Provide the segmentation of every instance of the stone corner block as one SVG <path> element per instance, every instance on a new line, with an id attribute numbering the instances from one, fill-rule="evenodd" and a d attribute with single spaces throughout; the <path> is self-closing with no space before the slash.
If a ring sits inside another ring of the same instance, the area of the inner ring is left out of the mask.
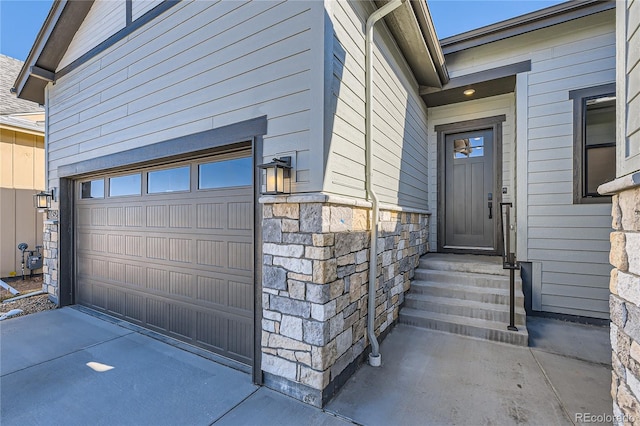
<path id="1" fill-rule="evenodd" d="M 300 231 L 303 232 L 320 233 L 325 232 L 329 232 L 330 215 L 330 211 L 329 207 L 319 203 L 312 203 L 308 204 L 300 204 Z"/>
<path id="2" fill-rule="evenodd" d="M 312 274 L 314 283 L 328 283 L 336 280 L 337 276 L 337 262 L 335 258 L 325 260 L 313 260 L 313 272 Z"/>
<path id="3" fill-rule="evenodd" d="M 330 206 L 330 215 L 329 232 L 347 232 L 353 230 L 353 210 L 351 207 L 339 206 Z"/>
<path id="4" fill-rule="evenodd" d="M 329 327 L 326 322 L 322 322 L 306 320 L 303 323 L 303 342 L 316 346 L 323 346 L 327 344 L 330 340 L 329 335 Z"/>
<path id="5" fill-rule="evenodd" d="M 611 264 L 619 270 L 622 271 L 627 271 L 629 267 L 627 252 L 625 249 L 626 243 L 626 235 L 622 232 L 611 232 L 610 237 L 611 247 L 609 259 Z"/>

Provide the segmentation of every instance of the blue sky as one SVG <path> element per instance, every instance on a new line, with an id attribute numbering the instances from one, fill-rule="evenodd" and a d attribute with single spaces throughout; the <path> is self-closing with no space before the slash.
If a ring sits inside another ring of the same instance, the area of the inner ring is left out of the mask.
<path id="1" fill-rule="evenodd" d="M 532 0 L 427 0 L 439 38 L 443 38 L 530 12 L 560 3 L 562 1 Z M 36 36 L 46 17 L 52 2 L 51 0 L 0 0 L 0 53 L 25 61 Z"/>

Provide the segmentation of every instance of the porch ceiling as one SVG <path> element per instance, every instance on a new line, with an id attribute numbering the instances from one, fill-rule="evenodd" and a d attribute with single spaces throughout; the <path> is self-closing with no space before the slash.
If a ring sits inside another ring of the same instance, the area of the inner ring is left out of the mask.
<path id="1" fill-rule="evenodd" d="M 531 67 L 531 61 L 526 61 L 486 70 L 453 78 L 445 85 L 441 89 L 430 87 L 421 87 L 420 94 L 428 107 L 434 107 L 494 96 L 512 92 L 515 90 L 516 75 L 519 73 L 530 71 Z M 476 91 L 470 96 L 465 95 L 463 92 L 468 89 L 472 89 Z"/>

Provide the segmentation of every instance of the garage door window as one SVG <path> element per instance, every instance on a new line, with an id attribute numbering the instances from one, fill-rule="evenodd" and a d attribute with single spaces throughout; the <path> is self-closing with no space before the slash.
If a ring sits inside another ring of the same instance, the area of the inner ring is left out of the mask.
<path id="1" fill-rule="evenodd" d="M 250 157 L 226 160 L 202 164 L 199 165 L 199 189 L 212 189 L 229 187 L 246 186 L 251 185 L 253 177 L 252 170 L 252 162 Z"/>
<path id="2" fill-rule="evenodd" d="M 165 193 L 183 191 L 190 191 L 190 167 L 188 166 L 150 172 L 149 171 L 147 180 L 148 184 L 148 194 L 161 193 Z"/>
<path id="3" fill-rule="evenodd" d="M 101 180 L 95 180 L 84 182 L 82 182 L 81 187 L 81 198 L 85 199 L 96 198 L 104 198 L 104 180 L 100 179 Z"/>
<path id="4" fill-rule="evenodd" d="M 132 174 L 134 175 L 129 175 L 110 178 L 109 181 L 109 196 L 112 197 L 118 196 L 141 195 L 141 174 Z"/>

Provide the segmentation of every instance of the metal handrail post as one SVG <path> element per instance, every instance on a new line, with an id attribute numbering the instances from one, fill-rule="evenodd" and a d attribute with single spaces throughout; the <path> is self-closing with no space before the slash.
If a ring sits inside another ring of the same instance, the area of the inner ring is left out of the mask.
<path id="1" fill-rule="evenodd" d="M 515 255 L 511 253 L 510 230 L 510 210 L 512 206 L 512 203 L 500 203 L 501 211 L 501 218 L 502 220 L 503 206 L 507 207 L 505 214 L 505 221 L 501 225 L 504 246 L 503 249 L 503 269 L 509 269 L 510 273 L 510 296 L 509 315 L 510 313 L 509 324 L 507 329 L 511 331 L 519 331 L 515 325 L 515 270 L 519 268 L 515 259 Z"/>
<path id="2" fill-rule="evenodd" d="M 511 331 L 518 331 L 518 330 L 514 323 L 515 321 L 515 269 L 510 267 L 510 323 L 507 329 Z"/>

